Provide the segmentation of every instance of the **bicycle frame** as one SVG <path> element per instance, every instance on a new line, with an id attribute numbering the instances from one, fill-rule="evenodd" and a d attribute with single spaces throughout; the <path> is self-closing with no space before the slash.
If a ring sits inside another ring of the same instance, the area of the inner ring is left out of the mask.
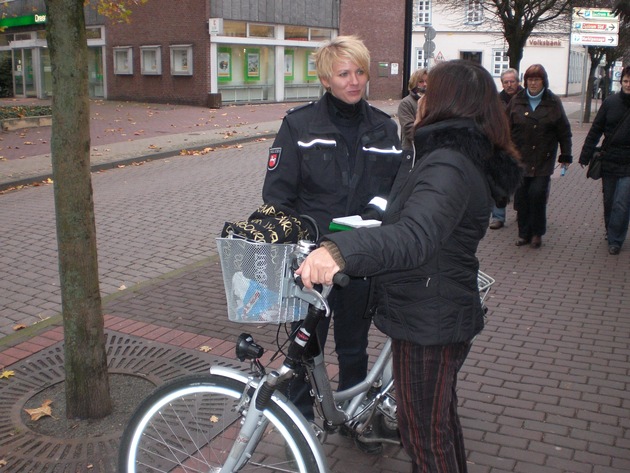
<path id="1" fill-rule="evenodd" d="M 393 389 L 391 362 L 391 340 L 388 339 L 365 379 L 357 385 L 342 391 L 333 391 L 326 371 L 323 354 L 317 355 L 313 360 L 313 366 L 306 365 L 310 378 L 315 400 L 320 406 L 325 421 L 329 425 L 340 425 L 359 416 L 371 408 L 384 396 Z M 369 406 L 363 406 L 363 411 L 359 411 L 369 391 L 380 382 L 378 391 Z M 359 434 L 369 425 L 372 415 L 356 429 Z M 338 406 L 346 404 L 345 409 Z"/>
<path id="2" fill-rule="evenodd" d="M 260 389 L 267 380 L 267 375 L 260 378 L 249 376 L 235 369 L 219 366 L 210 366 L 210 373 L 234 379 L 246 384 L 246 390 L 243 394 L 243 402 L 248 406 L 239 435 L 224 465 L 217 473 L 231 473 L 238 470 L 249 458 L 252 451 L 256 448 L 258 440 L 257 432 L 262 433 L 267 422 L 263 415 L 263 411 L 256 408 L 256 397 Z M 294 405 L 280 392 L 276 390 L 272 396 L 282 402 L 277 403 L 291 418 L 307 440 L 310 448 L 319 466 L 321 471 L 328 471 L 327 461 L 321 444 L 308 422 Z M 254 388 L 254 395 L 249 399 L 248 388 Z"/>
<path id="3" fill-rule="evenodd" d="M 305 438 L 321 471 L 328 471 L 327 462 L 319 440 L 308 421 L 280 390 L 284 383 L 289 381 L 298 365 L 304 365 L 308 373 L 314 398 L 328 428 L 356 421 L 351 427 L 360 435 L 370 425 L 378 405 L 393 390 L 391 339 L 387 340 L 364 381 L 346 390 L 334 392 L 325 367 L 324 355 L 317 342 L 316 350 L 312 351 L 311 334 L 316 338 L 315 329 L 320 319 L 331 316 L 326 298 L 330 288 L 325 288 L 322 294 L 312 290 L 304 290 L 304 296 L 311 306 L 309 313 L 292 341 L 283 364 L 279 369 L 264 374 L 264 369 L 255 375 L 249 376 L 237 370 L 216 366 L 210 367 L 210 373 L 225 376 L 242 382 L 246 386 L 239 405 L 243 408 L 244 416 L 241 429 L 225 463 L 218 473 L 231 473 L 240 469 L 251 457 L 268 422 L 264 413 L 269 399 L 277 400 L 282 409 L 293 421 Z M 494 280 L 481 272 L 479 282 L 482 304 Z M 249 358 L 256 367 L 257 359 Z M 375 388 L 373 398 L 368 394 Z M 306 350 L 307 344 L 311 350 Z"/>

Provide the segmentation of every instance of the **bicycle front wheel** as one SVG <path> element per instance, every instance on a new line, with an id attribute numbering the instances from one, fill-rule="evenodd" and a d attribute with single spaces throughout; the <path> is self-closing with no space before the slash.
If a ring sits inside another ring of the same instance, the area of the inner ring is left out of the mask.
<path id="1" fill-rule="evenodd" d="M 125 473 L 156 472 L 197 472 L 212 473 L 220 471 L 240 431 L 242 415 L 239 403 L 247 386 L 240 381 L 220 375 L 192 375 L 175 380 L 160 387 L 139 405 L 127 426 L 123 435 L 119 452 L 119 471 Z M 322 472 L 307 440 L 296 424 L 273 398 L 269 406 L 264 412 L 264 430 L 250 459 L 238 472 L 294 472 L 305 473 Z"/>

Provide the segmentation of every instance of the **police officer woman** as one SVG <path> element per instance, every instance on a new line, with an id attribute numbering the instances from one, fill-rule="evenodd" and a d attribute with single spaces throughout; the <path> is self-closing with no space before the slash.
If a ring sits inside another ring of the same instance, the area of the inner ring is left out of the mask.
<path id="1" fill-rule="evenodd" d="M 289 110 L 270 149 L 266 176 L 262 194 L 265 203 L 283 205 L 302 215 L 308 215 L 316 221 L 320 232 L 326 233 L 333 218 L 364 213 L 373 197 L 387 198 L 402 158 L 396 123 L 385 113 L 369 105 L 365 99 L 370 67 L 370 54 L 361 40 L 353 36 L 339 36 L 324 44 L 314 55 L 317 74 L 326 91 L 320 100 Z M 367 372 L 367 341 L 371 320 L 366 314 L 369 284 L 365 278 L 354 278 L 348 287 L 334 290 L 329 299 L 333 313 L 334 334 L 339 366 L 339 390 L 349 388 L 363 380 Z M 307 418 L 313 419 L 312 403 L 305 383 L 296 381 L 291 384 L 289 396 Z M 382 448 L 381 444 L 357 442 L 358 446 L 368 453 L 378 454 Z M 319 341 L 323 347 L 328 329 L 326 323 L 320 323 Z"/>

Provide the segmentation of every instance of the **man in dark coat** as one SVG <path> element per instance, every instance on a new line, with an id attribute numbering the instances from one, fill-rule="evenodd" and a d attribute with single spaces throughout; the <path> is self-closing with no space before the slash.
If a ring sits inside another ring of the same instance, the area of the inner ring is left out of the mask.
<path id="1" fill-rule="evenodd" d="M 518 72 L 515 68 L 508 68 L 502 72 L 500 78 L 503 89 L 499 94 L 499 97 L 506 108 L 513 97 L 524 88 L 520 84 Z M 508 202 L 507 201 L 498 203 L 493 206 L 489 228 L 494 230 L 503 228 L 506 220 L 506 207 Z"/>

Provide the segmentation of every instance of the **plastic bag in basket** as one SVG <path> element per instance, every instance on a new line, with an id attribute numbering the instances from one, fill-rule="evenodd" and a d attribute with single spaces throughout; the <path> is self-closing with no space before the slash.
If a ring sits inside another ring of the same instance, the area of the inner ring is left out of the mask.
<path id="1" fill-rule="evenodd" d="M 249 279 L 241 272 L 236 272 L 232 279 L 232 291 L 236 299 L 237 305 L 237 315 L 241 320 L 272 321 L 277 320 L 280 309 L 279 302 L 279 294 L 271 290 L 264 285 L 253 279 Z"/>

